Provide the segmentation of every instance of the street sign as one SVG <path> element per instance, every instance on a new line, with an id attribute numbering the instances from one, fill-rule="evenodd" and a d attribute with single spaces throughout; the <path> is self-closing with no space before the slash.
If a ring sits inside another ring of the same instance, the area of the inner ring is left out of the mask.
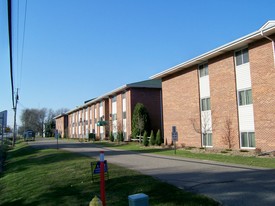
<path id="1" fill-rule="evenodd" d="M 172 126 L 172 139 L 174 146 L 174 150 L 175 148 L 174 153 L 175 155 L 176 153 L 176 141 L 178 141 L 178 133 L 176 127 L 177 126 Z"/>
<path id="2" fill-rule="evenodd" d="M 56 131 L 55 129 L 55 138 L 58 139 L 59 134 L 57 129 Z"/>
<path id="3" fill-rule="evenodd" d="M 176 126 L 172 126 L 172 133 L 176 132 Z"/>
<path id="4" fill-rule="evenodd" d="M 173 142 L 178 141 L 178 133 L 176 129 L 176 126 L 172 126 L 172 138 Z"/>
<path id="5" fill-rule="evenodd" d="M 174 141 L 178 141 L 178 132 L 172 132 L 172 140 Z"/>
<path id="6" fill-rule="evenodd" d="M 57 149 L 59 149 L 58 143 L 59 133 L 57 129 L 55 131 L 55 137 L 57 141 L 56 144 Z"/>

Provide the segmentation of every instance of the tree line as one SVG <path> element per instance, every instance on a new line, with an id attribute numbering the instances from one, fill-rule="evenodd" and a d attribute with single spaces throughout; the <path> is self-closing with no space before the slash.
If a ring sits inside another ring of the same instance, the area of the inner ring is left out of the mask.
<path id="1" fill-rule="evenodd" d="M 55 111 L 53 109 L 41 108 L 43 109 L 27 108 L 23 110 L 20 117 L 22 125 L 18 128 L 18 134 L 22 134 L 27 130 L 32 130 L 37 134 L 42 137 L 44 133 L 46 137 L 50 137 L 54 135 L 55 126 L 55 122 L 54 117 L 67 112 L 69 110 L 65 108 L 62 108 Z"/>

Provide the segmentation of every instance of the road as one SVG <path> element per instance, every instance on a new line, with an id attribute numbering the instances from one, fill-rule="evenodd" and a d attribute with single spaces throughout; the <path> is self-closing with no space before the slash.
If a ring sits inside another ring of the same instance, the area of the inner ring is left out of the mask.
<path id="1" fill-rule="evenodd" d="M 176 186 L 182 189 L 193 192 L 203 194 L 218 201 L 224 205 L 233 206 L 252 206 L 256 205 L 271 206 L 275 206 L 275 169 L 269 169 L 228 164 L 211 161 L 204 161 L 185 158 L 180 158 L 164 156 L 147 153 L 139 153 L 128 151 L 123 151 L 111 148 L 102 148 L 90 143 L 83 143 L 59 141 L 59 148 L 65 150 L 80 153 L 87 156 L 93 157 L 99 159 L 99 151 L 104 151 L 106 160 L 110 163 L 119 165 L 154 177 L 160 180 Z M 29 142 L 29 144 L 38 148 L 56 148 L 56 141 L 43 140 L 39 140 L 34 142 Z"/>

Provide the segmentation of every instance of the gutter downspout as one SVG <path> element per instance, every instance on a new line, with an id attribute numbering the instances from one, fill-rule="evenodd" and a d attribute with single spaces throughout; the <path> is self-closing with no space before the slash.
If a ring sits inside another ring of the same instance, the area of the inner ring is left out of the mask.
<path id="1" fill-rule="evenodd" d="M 275 69 L 275 45 L 274 40 L 269 37 L 264 35 L 263 31 L 261 29 L 261 36 L 271 41 L 272 43 L 273 53 L 274 67 Z"/>

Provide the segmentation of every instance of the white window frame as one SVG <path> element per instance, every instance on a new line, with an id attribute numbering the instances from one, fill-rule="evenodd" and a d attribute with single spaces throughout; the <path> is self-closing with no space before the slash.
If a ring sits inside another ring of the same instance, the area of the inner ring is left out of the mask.
<path id="1" fill-rule="evenodd" d="M 256 144 L 255 133 L 254 131 L 241 131 L 240 134 L 240 144 L 241 148 L 246 149 L 255 149 L 256 148 Z M 247 140 L 248 146 L 243 146 L 242 143 L 242 133 L 247 133 L 247 137 L 248 139 Z M 248 137 L 250 137 L 248 135 L 249 133 L 253 133 L 254 135 L 254 146 L 249 146 L 250 142 L 251 143 Z"/>
<path id="2" fill-rule="evenodd" d="M 210 97 L 203 97 L 205 98 L 201 98 L 201 109 L 202 113 L 204 111 L 210 111 L 211 109 L 211 102 Z M 203 105 L 204 105 L 203 102 L 205 101 L 207 106 L 206 110 L 204 110 Z M 208 100 L 210 101 L 207 101 Z"/>
<path id="3" fill-rule="evenodd" d="M 235 51 L 234 58 L 235 56 L 235 65 L 238 66 L 248 63 L 249 63 L 249 51 L 247 47 L 245 48 L 243 48 L 239 50 Z M 237 58 L 237 53 L 239 53 L 240 51 L 241 55 L 240 53 L 241 57 L 240 55 L 241 59 L 241 63 L 239 64 L 238 65 Z M 244 50 L 247 50 L 247 62 L 246 59 L 244 59 Z"/>
<path id="4" fill-rule="evenodd" d="M 213 134 L 210 132 L 202 134 L 202 145 L 205 147 L 213 147 Z M 206 143 L 204 142 L 209 143 L 209 135 L 211 135 L 211 145 L 209 144 L 204 144 Z M 204 141 L 204 135 L 206 135 L 206 141 Z"/>
<path id="5" fill-rule="evenodd" d="M 243 106 L 252 105 L 253 103 L 252 93 L 252 89 L 251 88 L 248 88 L 244 89 L 238 90 L 238 106 L 242 107 Z M 241 101 L 240 95 L 242 91 L 243 92 L 245 93 L 245 100 L 244 104 L 241 104 L 240 100 Z M 247 103 L 247 93 L 250 89 L 251 93 L 251 103 Z"/>
<path id="6" fill-rule="evenodd" d="M 199 73 L 199 77 L 201 78 L 209 75 L 208 63 L 203 63 L 202 65 L 201 63 L 198 67 Z"/>

